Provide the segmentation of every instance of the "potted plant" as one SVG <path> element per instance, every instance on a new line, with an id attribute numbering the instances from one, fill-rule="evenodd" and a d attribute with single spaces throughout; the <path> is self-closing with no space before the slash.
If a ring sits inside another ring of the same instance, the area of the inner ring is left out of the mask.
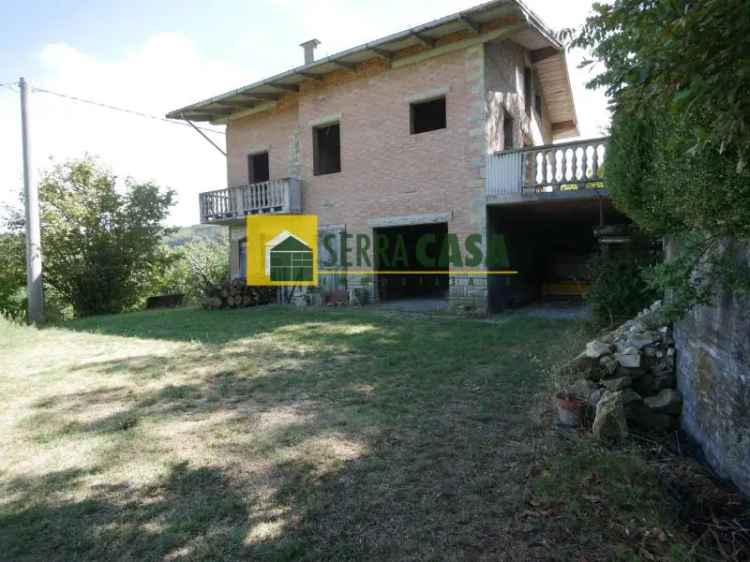
<path id="1" fill-rule="evenodd" d="M 560 424 L 567 427 L 577 427 L 580 425 L 586 405 L 586 402 L 578 397 L 574 394 L 569 392 L 561 391 L 556 394 L 556 403 L 559 421 Z"/>

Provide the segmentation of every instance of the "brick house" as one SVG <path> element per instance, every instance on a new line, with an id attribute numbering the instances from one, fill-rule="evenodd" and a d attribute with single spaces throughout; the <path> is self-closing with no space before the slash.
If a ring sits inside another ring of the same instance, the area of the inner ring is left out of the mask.
<path id="1" fill-rule="evenodd" d="M 316 213 L 321 233 L 353 245 L 358 235 L 403 236 L 408 242 L 427 232 L 440 239 L 451 233 L 462 242 L 478 233 L 484 246 L 491 234 L 503 234 L 507 241 L 508 265 L 520 272 L 511 278 L 487 275 L 486 265 L 470 268 L 449 264 L 450 276 L 387 277 L 379 274 L 328 275 L 321 268 L 321 290 L 365 291 L 373 301 L 424 294 L 445 296 L 452 308 L 479 312 L 521 304 L 538 296 L 557 279 L 549 271 L 566 267 L 565 250 L 594 243 L 590 229 L 613 212 L 602 187 L 599 175 L 606 139 L 551 145 L 578 135 L 576 114 L 564 50 L 541 20 L 517 0 L 498 0 L 317 60 L 313 57 L 318 40 L 304 42 L 305 65 L 253 84 L 169 113 L 169 118 L 227 125 L 228 188 L 200 194 L 201 222 L 229 225 L 232 276 L 244 275 L 244 216 L 253 213 Z M 367 250 L 377 270 L 376 251 Z M 348 265 L 337 261 L 336 270 Z"/>

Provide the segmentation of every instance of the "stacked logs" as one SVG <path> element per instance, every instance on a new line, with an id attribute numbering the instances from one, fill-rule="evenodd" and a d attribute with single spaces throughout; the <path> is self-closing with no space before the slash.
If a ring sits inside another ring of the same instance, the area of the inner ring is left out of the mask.
<path id="1" fill-rule="evenodd" d="M 212 288 L 208 295 L 203 301 L 203 307 L 210 310 L 229 308 L 243 308 L 272 303 L 276 302 L 277 298 L 277 290 L 273 287 L 251 286 L 246 285 L 244 279 L 235 279 L 227 281 L 221 286 Z"/>

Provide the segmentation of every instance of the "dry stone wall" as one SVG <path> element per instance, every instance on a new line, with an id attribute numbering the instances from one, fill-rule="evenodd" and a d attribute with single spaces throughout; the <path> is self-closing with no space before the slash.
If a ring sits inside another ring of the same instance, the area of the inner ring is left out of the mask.
<path id="1" fill-rule="evenodd" d="M 643 430 L 670 431 L 678 428 L 682 405 L 682 397 L 676 386 L 674 341 L 671 327 L 661 314 L 661 303 L 657 302 L 651 307 L 616 329 L 588 343 L 584 352 L 565 368 L 579 379 L 568 389 L 567 394 L 589 403 L 595 412 L 593 431 L 596 437 L 608 441 L 617 441 L 626 437 L 630 427 L 635 426 Z"/>

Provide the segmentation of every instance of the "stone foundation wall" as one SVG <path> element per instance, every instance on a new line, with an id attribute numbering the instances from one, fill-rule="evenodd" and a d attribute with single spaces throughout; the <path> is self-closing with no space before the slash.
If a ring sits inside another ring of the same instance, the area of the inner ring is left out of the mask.
<path id="1" fill-rule="evenodd" d="M 449 284 L 449 308 L 451 312 L 459 314 L 485 315 L 488 310 L 488 297 L 487 276 L 471 276 L 455 275 L 451 277 Z"/>
<path id="2" fill-rule="evenodd" d="M 675 325 L 678 386 L 684 397 L 682 426 L 702 447 L 708 461 L 721 476 L 731 479 L 745 494 L 750 494 L 750 299 L 742 300 L 726 290 L 718 297 L 714 306 L 697 307 Z M 741 259 L 750 264 L 750 248 L 745 248 Z"/>

